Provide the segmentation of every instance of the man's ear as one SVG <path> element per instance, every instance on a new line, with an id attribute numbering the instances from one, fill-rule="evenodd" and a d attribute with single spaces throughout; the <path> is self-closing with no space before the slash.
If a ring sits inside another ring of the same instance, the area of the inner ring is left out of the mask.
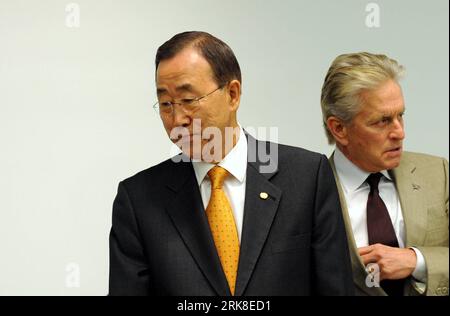
<path id="1" fill-rule="evenodd" d="M 347 146 L 348 144 L 348 129 L 347 125 L 338 118 L 334 116 L 330 116 L 327 120 L 326 123 L 329 131 L 330 131 L 334 138 L 336 142 L 343 146 Z"/>
<path id="2" fill-rule="evenodd" d="M 237 80 L 232 80 L 232 81 L 228 83 L 228 89 L 227 89 L 229 96 L 230 100 L 231 110 L 236 111 L 237 111 L 238 108 L 240 103 L 241 91 L 241 83 Z"/>

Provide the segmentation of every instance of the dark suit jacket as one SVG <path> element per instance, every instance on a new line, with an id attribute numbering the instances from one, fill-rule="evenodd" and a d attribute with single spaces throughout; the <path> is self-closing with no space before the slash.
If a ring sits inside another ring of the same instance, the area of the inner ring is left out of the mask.
<path id="1" fill-rule="evenodd" d="M 339 199 L 332 172 L 327 157 L 298 148 L 278 144 L 278 169 L 270 173 L 261 173 L 262 161 L 248 162 L 242 238 L 235 295 L 265 296 L 278 295 L 353 295 L 351 266 Z M 113 208 L 113 219 L 110 237 L 110 272 L 109 295 L 222 295 L 231 294 L 214 245 L 192 164 L 188 162 L 174 163 L 171 159 L 120 182 Z M 269 143 L 256 141 L 249 135 L 249 152 L 262 148 L 268 151 Z M 260 198 L 260 192 L 268 192 L 269 198 L 265 200 Z"/>

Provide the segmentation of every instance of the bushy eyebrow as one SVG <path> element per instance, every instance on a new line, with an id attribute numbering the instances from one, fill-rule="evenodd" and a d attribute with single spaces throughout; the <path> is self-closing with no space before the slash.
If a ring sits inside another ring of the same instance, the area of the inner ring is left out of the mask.
<path id="1" fill-rule="evenodd" d="M 400 115 L 404 115 L 406 108 L 403 108 L 403 110 L 399 112 L 392 112 L 388 113 L 388 112 L 381 113 L 376 116 L 372 117 L 372 118 L 370 121 L 370 123 L 376 123 L 377 121 L 387 119 L 392 120 L 395 116 Z"/>
<path id="2" fill-rule="evenodd" d="M 193 86 L 191 84 L 187 83 L 176 87 L 175 90 L 178 92 L 195 92 L 195 90 Z M 163 94 L 167 93 L 167 89 L 163 88 L 157 88 L 157 95 L 159 96 Z"/>
<path id="3" fill-rule="evenodd" d="M 405 108 L 403 108 L 402 111 L 398 112 L 387 112 L 382 114 L 381 117 L 386 118 L 391 118 L 400 114 L 401 115 L 403 115 L 405 112 Z"/>

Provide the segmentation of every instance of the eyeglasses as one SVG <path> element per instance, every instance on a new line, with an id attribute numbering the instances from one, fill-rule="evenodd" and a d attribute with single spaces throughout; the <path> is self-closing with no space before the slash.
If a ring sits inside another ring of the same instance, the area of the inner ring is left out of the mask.
<path id="1" fill-rule="evenodd" d="M 173 101 L 163 101 L 165 102 L 157 101 L 153 106 L 155 111 L 165 115 L 173 113 L 174 107 L 177 104 L 182 107 L 185 111 L 189 112 L 193 112 L 197 108 L 198 108 L 201 100 L 211 95 L 217 91 L 223 88 L 225 86 L 220 86 L 209 93 L 199 97 L 193 98 L 188 98 L 182 99 L 177 102 Z"/>

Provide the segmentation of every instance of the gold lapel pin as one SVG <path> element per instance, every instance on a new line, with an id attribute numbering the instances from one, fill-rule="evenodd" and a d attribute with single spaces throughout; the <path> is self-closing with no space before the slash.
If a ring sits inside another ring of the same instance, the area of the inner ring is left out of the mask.
<path id="1" fill-rule="evenodd" d="M 266 192 L 261 192 L 260 194 L 260 198 L 264 200 L 267 200 L 269 196 Z"/>

